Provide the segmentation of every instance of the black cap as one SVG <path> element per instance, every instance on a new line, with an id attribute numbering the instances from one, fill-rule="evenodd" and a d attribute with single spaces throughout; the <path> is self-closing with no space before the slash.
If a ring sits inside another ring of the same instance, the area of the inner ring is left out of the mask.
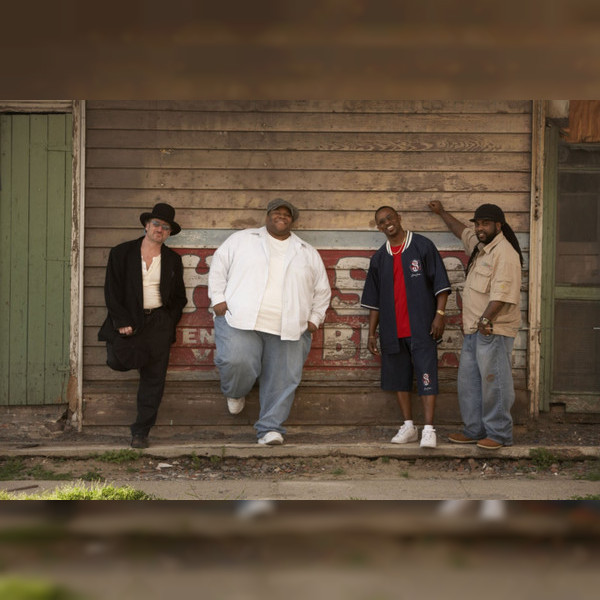
<path id="1" fill-rule="evenodd" d="M 473 222 L 477 220 L 489 220 L 503 224 L 506 222 L 504 214 L 501 208 L 494 204 L 483 204 L 476 209 L 474 216 L 470 221 Z"/>
<path id="2" fill-rule="evenodd" d="M 290 202 L 280 198 L 276 198 L 268 203 L 267 208 L 267 213 L 273 210 L 282 206 L 286 207 L 290 210 L 292 217 L 292 221 L 296 221 L 299 215 L 298 209 L 292 204 Z"/>

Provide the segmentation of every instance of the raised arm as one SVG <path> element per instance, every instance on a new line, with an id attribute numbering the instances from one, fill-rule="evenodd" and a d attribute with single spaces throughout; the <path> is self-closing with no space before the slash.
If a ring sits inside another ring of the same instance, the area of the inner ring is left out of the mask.
<path id="1" fill-rule="evenodd" d="M 432 212 L 439 215 L 443 220 L 446 225 L 454 235 L 460 239 L 463 232 L 466 226 L 452 215 L 452 214 L 446 211 L 440 201 L 430 201 L 428 205 Z"/>

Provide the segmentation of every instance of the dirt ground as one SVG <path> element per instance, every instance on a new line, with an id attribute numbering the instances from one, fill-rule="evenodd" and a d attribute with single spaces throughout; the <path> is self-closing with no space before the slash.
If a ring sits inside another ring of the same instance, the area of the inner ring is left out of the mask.
<path id="1" fill-rule="evenodd" d="M 404 460 L 383 456 L 376 459 L 336 456 L 316 458 L 245 459 L 221 458 L 216 449 L 213 457 L 189 456 L 167 461 L 128 450 L 129 437 L 124 427 L 122 432 L 92 431 L 77 432 L 49 418 L 36 423 L 5 422 L 0 428 L 0 441 L 22 447 L 50 444 L 72 445 L 85 444 L 107 444 L 107 452 L 82 459 L 66 459 L 35 457 L 12 459 L 0 457 L 0 479 L 11 480 L 56 479 L 82 479 L 90 481 L 183 479 L 202 480 L 242 479 L 247 478 L 291 479 L 414 478 L 549 477 L 581 478 L 597 480 L 600 469 L 599 460 L 559 461 L 552 456 L 552 446 L 597 446 L 600 440 L 598 423 L 569 421 L 569 415 L 555 416 L 546 414 L 523 425 L 515 426 L 514 444 L 539 448 L 538 457 L 518 460 L 491 457 L 452 459 L 445 458 Z M 365 443 L 391 439 L 396 427 L 366 426 L 343 429 L 325 434 L 314 430 L 301 430 L 291 427 L 286 437 L 287 443 Z M 150 440 L 181 442 L 197 441 L 232 442 L 254 441 L 254 431 L 249 427 L 238 427 L 233 432 L 208 431 L 171 435 L 167 432 L 153 432 Z M 449 426 L 437 426 L 439 442 L 457 428 Z M 115 445 L 123 449 L 114 450 Z"/>
<path id="2" fill-rule="evenodd" d="M 226 458 L 216 455 L 210 457 L 188 456 L 167 460 L 149 456 L 128 449 L 112 450 L 82 459 L 64 459 L 36 457 L 0 458 L 0 480 L 22 480 L 25 491 L 28 480 L 72 480 L 81 479 L 87 481 L 197 480 L 208 481 L 251 479 L 268 479 L 272 481 L 295 480 L 365 480 L 388 479 L 455 479 L 526 478 L 530 479 L 561 478 L 600 481 L 600 460 L 559 461 L 548 450 L 533 459 L 472 458 L 422 458 L 407 460 L 383 456 L 376 459 L 338 456 L 311 458 Z"/>
<path id="3" fill-rule="evenodd" d="M 18 445 L 23 444 L 51 443 L 70 444 L 128 444 L 130 439 L 127 427 L 114 428 L 86 427 L 79 433 L 69 426 L 57 411 L 43 410 L 32 418 L 30 413 L 13 409 L 0 415 L 0 442 Z M 545 447 L 570 445 L 575 446 L 598 446 L 600 442 L 600 414 L 578 415 L 559 413 L 542 413 L 537 417 L 514 426 L 514 444 Z M 290 427 L 285 439 L 291 443 L 365 443 L 391 439 L 399 427 L 398 423 L 387 425 L 371 425 L 348 427 Z M 165 442 L 246 442 L 255 440 L 255 432 L 249 425 L 226 428 L 195 428 L 181 429 L 156 426 L 151 433 L 151 438 Z M 438 442 L 446 439 L 447 435 L 460 429 L 459 425 L 436 425 Z"/>

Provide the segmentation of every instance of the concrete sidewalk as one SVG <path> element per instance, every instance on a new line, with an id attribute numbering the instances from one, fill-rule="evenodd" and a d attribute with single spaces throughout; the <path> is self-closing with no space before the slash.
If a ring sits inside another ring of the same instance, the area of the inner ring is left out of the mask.
<path id="1" fill-rule="evenodd" d="M 536 479 L 518 478 L 485 478 L 477 479 L 461 477 L 451 478 L 434 477 L 432 473 L 431 477 L 383 479 L 378 478 L 333 480 L 314 479 L 306 480 L 277 480 L 268 477 L 205 481 L 175 478 L 164 480 L 147 480 L 131 479 L 106 482 L 116 486 L 128 486 L 152 495 L 161 500 L 210 500 L 231 501 L 264 499 L 279 500 L 441 500 L 464 499 L 478 500 L 489 499 L 518 500 L 570 500 L 578 497 L 582 498 L 600 494 L 600 482 L 593 481 L 553 478 Z M 21 480 L 17 481 L 0 481 L 0 489 L 8 492 L 36 494 L 63 486 L 66 482 L 52 481 Z"/>
<path id="2" fill-rule="evenodd" d="M 276 480 L 267 476 L 209 481 L 172 478 L 165 480 L 142 480 L 132 479 L 109 482 L 118 485 L 128 485 L 164 500 L 241 500 L 260 499 L 289 500 L 427 500 L 460 499 L 563 500 L 600 494 L 600 482 L 593 481 L 556 478 L 532 479 L 518 476 L 493 478 L 440 477 L 432 473 L 412 478 L 314 479 Z M 327 457 L 355 457 L 375 459 L 382 457 L 402 459 L 465 458 L 510 460 L 531 458 L 532 450 L 544 448 L 557 460 L 600 460 L 600 448 L 587 446 L 541 446 L 517 445 L 493 451 L 480 449 L 473 445 L 440 444 L 434 449 L 421 449 L 417 443 L 404 445 L 368 442 L 345 444 L 316 443 L 308 444 L 287 443 L 280 446 L 262 446 L 255 443 L 156 443 L 141 452 L 144 456 L 169 460 L 192 455 L 202 457 L 271 459 L 275 458 L 292 459 Z M 0 457 L 84 458 L 114 450 L 128 449 L 128 445 L 116 443 L 57 443 L 0 443 Z M 57 481 L 27 481 L 0 481 L 0 489 L 35 493 L 61 486 Z"/>
<path id="3" fill-rule="evenodd" d="M 161 500 L 230 501 L 267 499 L 276 500 L 440 500 L 464 499 L 477 500 L 491 499 L 514 500 L 566 500 L 600 494 L 599 482 L 555 478 L 551 479 L 521 480 L 500 478 L 472 479 L 463 478 L 395 479 L 277 481 L 269 478 L 248 479 L 203 481 L 183 479 L 110 481 L 111 486 L 128 486 L 152 495 Z M 36 494 L 63 486 L 65 481 L 0 481 L 0 489 L 11 492 Z"/>
<path id="4" fill-rule="evenodd" d="M 149 448 L 139 451 L 144 455 L 168 459 L 194 455 L 201 457 L 217 456 L 221 458 L 302 458 L 331 456 L 373 458 L 386 457 L 402 459 L 445 458 L 475 458 L 524 459 L 530 458 L 532 451 L 545 449 L 558 460 L 573 460 L 600 459 L 600 446 L 573 446 L 516 445 L 495 450 L 483 450 L 472 444 L 439 443 L 436 449 L 420 448 L 418 443 L 400 445 L 382 442 L 336 443 L 288 443 L 278 446 L 263 446 L 253 442 L 244 443 L 192 442 L 166 442 L 156 441 Z M 0 442 L 0 457 L 31 456 L 40 456 L 58 458 L 81 458 L 108 451 L 126 449 L 130 446 L 123 442 L 108 442 L 104 443 L 48 441 L 36 443 Z"/>

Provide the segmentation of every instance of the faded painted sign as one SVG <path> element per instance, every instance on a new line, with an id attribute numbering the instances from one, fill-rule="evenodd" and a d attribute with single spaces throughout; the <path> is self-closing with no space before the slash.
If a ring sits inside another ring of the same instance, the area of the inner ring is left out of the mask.
<path id="1" fill-rule="evenodd" d="M 379 369 L 378 359 L 372 356 L 367 349 L 368 325 L 368 311 L 359 306 L 370 258 L 375 251 L 350 249 L 339 250 L 327 249 L 319 251 L 326 267 L 332 291 L 332 300 L 326 316 L 325 324 L 313 337 L 313 345 L 306 364 L 307 369 L 322 371 L 337 369 Z M 214 249 L 200 248 L 176 248 L 184 263 L 184 277 L 189 301 L 177 330 L 177 340 L 171 352 L 171 370 L 214 371 L 214 336 L 212 315 L 209 310 L 209 300 L 207 291 L 208 273 Z M 454 287 L 447 306 L 447 329 L 439 349 L 440 366 L 456 367 L 458 363 L 458 352 L 462 343 L 462 335 L 460 329 L 461 307 L 460 290 L 464 276 L 465 254 L 460 251 L 440 252 Z"/>

